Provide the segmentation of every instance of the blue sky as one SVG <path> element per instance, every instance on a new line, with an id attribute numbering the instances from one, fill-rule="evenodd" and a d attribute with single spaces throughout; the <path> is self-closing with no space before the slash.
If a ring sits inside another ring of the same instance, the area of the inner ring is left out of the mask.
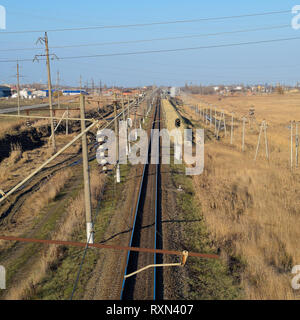
<path id="1" fill-rule="evenodd" d="M 153 84 L 162 85 L 183 85 L 187 82 L 196 84 L 243 83 L 282 83 L 295 84 L 300 78 L 299 55 L 300 39 L 293 41 L 245 46 L 150 54 L 53 61 L 52 66 L 53 81 L 55 84 L 56 72 L 60 71 L 63 84 L 78 85 L 80 74 L 85 82 L 94 79 L 96 85 L 101 81 L 109 85 L 136 86 Z M 39 30 L 106 25 L 130 24 L 239 15 L 273 11 L 290 10 L 300 1 L 241 1 L 190 1 L 166 0 L 138 1 L 134 0 L 122 1 L 63 1 L 53 0 L 49 3 L 44 1 L 32 1 L 0 0 L 0 4 L 7 8 L 7 32 L 23 30 Z M 250 29 L 291 24 L 292 13 L 274 15 L 168 25 L 160 25 L 119 29 L 103 29 L 83 31 L 49 32 L 49 45 L 53 46 L 137 40 L 188 35 L 193 35 Z M 63 48 L 50 50 L 59 57 L 117 53 L 132 51 L 141 51 L 205 46 L 293 37 L 300 37 L 300 30 L 296 31 L 290 27 L 279 29 L 267 30 L 244 33 L 140 43 L 73 48 Z M 0 60 L 31 58 L 43 52 L 38 49 L 30 51 L 1 51 L 1 49 L 30 48 L 38 48 L 35 41 L 43 33 L 9 34 L 0 31 Z M 46 82 L 46 70 L 45 63 L 21 62 L 22 82 Z M 0 63 L 0 83 L 13 83 L 16 68 L 14 63 Z"/>

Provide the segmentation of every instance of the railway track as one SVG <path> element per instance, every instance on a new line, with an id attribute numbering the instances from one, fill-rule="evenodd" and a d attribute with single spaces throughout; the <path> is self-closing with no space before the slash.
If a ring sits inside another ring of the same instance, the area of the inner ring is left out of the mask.
<path id="1" fill-rule="evenodd" d="M 151 140 L 148 149 L 148 163 L 144 165 L 143 172 L 140 184 L 139 192 L 134 214 L 131 236 L 129 246 L 137 247 L 161 249 L 160 226 L 160 171 L 160 164 L 150 164 L 151 152 Z M 157 268 L 152 268 L 125 279 L 124 278 L 121 291 L 120 300 L 154 300 L 162 297 L 162 287 L 160 281 L 161 277 Z M 153 264 L 160 263 L 161 255 L 150 253 L 135 252 L 129 251 L 127 257 L 126 266 L 124 272 L 124 277 L 129 274 L 148 265 Z M 157 98 L 152 125 L 152 129 L 160 129 L 160 99 Z M 149 129 L 148 137 L 151 134 Z"/>

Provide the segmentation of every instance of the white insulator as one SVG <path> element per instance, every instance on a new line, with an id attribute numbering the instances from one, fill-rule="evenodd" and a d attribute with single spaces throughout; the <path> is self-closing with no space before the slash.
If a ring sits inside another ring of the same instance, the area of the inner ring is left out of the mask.
<path id="1" fill-rule="evenodd" d="M 127 120 L 128 123 L 128 127 L 131 128 L 132 126 L 132 120 L 133 119 L 129 118 Z"/>
<path id="2" fill-rule="evenodd" d="M 102 165 L 106 165 L 108 163 L 106 159 L 101 159 L 100 164 Z"/>
<path id="3" fill-rule="evenodd" d="M 102 145 L 100 145 L 98 149 L 101 150 L 105 150 L 105 147 Z"/>

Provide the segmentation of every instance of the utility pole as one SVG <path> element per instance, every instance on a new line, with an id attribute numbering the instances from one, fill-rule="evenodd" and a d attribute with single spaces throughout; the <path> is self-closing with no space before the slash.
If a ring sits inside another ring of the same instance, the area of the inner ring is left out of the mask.
<path id="1" fill-rule="evenodd" d="M 296 122 L 296 168 L 298 168 L 298 157 L 299 141 L 298 126 L 298 122 Z"/>
<path id="2" fill-rule="evenodd" d="M 246 118 L 244 117 L 242 118 L 243 122 L 242 135 L 242 152 L 244 152 L 245 148 L 245 126 Z"/>
<path id="3" fill-rule="evenodd" d="M 115 121 L 115 126 L 116 144 L 116 182 L 119 183 L 120 183 L 120 172 L 119 155 L 119 125 L 118 127 L 119 120 L 117 117 L 117 107 L 118 103 L 117 101 L 116 94 L 114 95 L 115 99 L 114 103 Z"/>
<path id="4" fill-rule="evenodd" d="M 226 123 L 226 119 L 225 114 L 223 109 L 222 111 L 222 115 L 224 127 L 225 135 L 226 138 L 227 136 L 227 132 Z"/>
<path id="5" fill-rule="evenodd" d="M 53 118 L 53 114 L 52 95 L 52 88 L 51 79 L 50 60 L 49 55 L 48 36 L 46 31 L 45 33 L 45 37 L 44 39 L 46 51 L 47 66 L 48 74 L 48 83 L 49 101 L 50 114 L 51 120 L 50 118 L 51 124 L 52 143 L 53 152 L 55 153 L 56 151 L 56 145 L 54 127 Z"/>
<path id="6" fill-rule="evenodd" d="M 232 146 L 233 142 L 233 136 L 234 122 L 234 116 L 232 112 L 231 125 L 231 136 L 230 143 Z"/>
<path id="7" fill-rule="evenodd" d="M 19 77 L 20 79 L 19 67 L 19 63 L 17 63 L 17 93 L 18 97 L 17 95 L 18 101 L 18 114 L 20 117 L 20 82 Z"/>
<path id="8" fill-rule="evenodd" d="M 80 74 L 80 94 L 82 90 L 82 76 Z"/>
<path id="9" fill-rule="evenodd" d="M 66 135 L 70 134 L 69 133 L 68 126 L 69 122 L 68 117 L 69 119 L 69 107 L 67 104 L 67 108 L 66 123 Z"/>
<path id="10" fill-rule="evenodd" d="M 60 75 L 58 70 L 57 72 L 57 97 L 58 107 L 60 110 L 60 100 L 59 87 Z"/>
<path id="11" fill-rule="evenodd" d="M 128 100 L 127 111 L 128 109 L 127 113 L 127 117 L 129 120 L 130 116 L 130 99 L 128 95 Z M 131 148 L 129 140 L 128 141 L 128 154 L 132 153 L 131 152 Z M 128 136 L 128 123 L 127 125 L 127 138 Z"/>
<path id="12" fill-rule="evenodd" d="M 291 167 L 291 171 L 293 168 L 293 123 L 291 120 L 291 140 L 290 145 L 291 153 L 290 157 Z"/>
<path id="13" fill-rule="evenodd" d="M 137 128 L 137 106 L 136 104 L 135 109 L 134 121 L 135 133 L 135 142 L 137 139 L 137 130 L 136 132 Z"/>
<path id="14" fill-rule="evenodd" d="M 265 120 L 264 122 L 264 132 L 265 140 L 266 156 L 266 157 L 269 162 L 269 149 L 267 135 L 267 125 Z"/>
<path id="15" fill-rule="evenodd" d="M 123 93 L 122 94 L 122 106 L 123 120 L 126 124 L 126 137 L 128 137 L 128 128 L 125 112 L 125 105 Z M 126 142 L 126 156 L 128 156 L 128 146 Z M 128 108 L 129 110 L 129 105 Z"/>
<path id="16" fill-rule="evenodd" d="M 94 94 L 95 87 L 94 83 L 94 79 L 92 78 L 91 82 L 92 84 L 92 94 Z"/>
<path id="17" fill-rule="evenodd" d="M 123 121 L 125 121 L 125 112 L 124 97 L 122 92 L 122 109 L 123 117 Z"/>
<path id="18" fill-rule="evenodd" d="M 256 161 L 258 154 L 260 146 L 260 142 L 262 133 L 262 131 L 264 131 L 265 143 L 266 157 L 268 161 L 269 159 L 269 152 L 267 136 L 267 125 L 265 120 L 264 119 L 260 127 L 260 131 L 259 133 L 257 146 L 255 155 L 254 160 L 255 161 Z"/>
<path id="19" fill-rule="evenodd" d="M 214 108 L 214 114 L 215 120 L 214 118 L 215 130 L 215 134 L 216 136 L 217 128 L 217 111 L 215 106 Z"/>
<path id="20" fill-rule="evenodd" d="M 90 178 L 89 173 L 88 154 L 87 141 L 87 137 L 86 132 L 82 137 L 82 149 L 83 165 L 84 187 L 85 206 L 86 220 L 87 243 L 94 244 L 94 229 L 92 219 L 92 208 L 91 201 Z M 85 123 L 85 98 L 81 93 L 80 98 L 80 103 L 81 125 L 81 132 L 84 132 L 86 128 Z"/>

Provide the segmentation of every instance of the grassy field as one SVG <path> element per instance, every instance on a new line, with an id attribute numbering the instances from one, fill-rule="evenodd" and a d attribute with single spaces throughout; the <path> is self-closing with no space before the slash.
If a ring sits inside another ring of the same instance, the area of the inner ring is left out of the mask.
<path id="1" fill-rule="evenodd" d="M 258 136 L 258 129 L 247 124 L 246 129 L 246 147 L 245 152 L 241 152 L 241 123 L 235 120 L 234 139 L 232 146 L 229 137 L 222 134 L 220 140 L 206 138 L 205 148 L 205 169 L 203 174 L 193 178 L 196 197 L 200 201 L 207 226 L 212 240 L 221 251 L 228 263 L 239 275 L 240 282 L 245 292 L 245 297 L 249 299 L 298 299 L 297 292 L 292 289 L 290 282 L 292 278 L 291 269 L 300 262 L 300 256 L 297 242 L 300 236 L 299 181 L 299 170 L 291 171 L 289 167 L 289 138 L 290 132 L 287 126 L 289 120 L 296 119 L 300 113 L 298 107 L 299 95 L 272 95 L 261 97 L 237 97 L 225 98 L 220 101 L 214 96 L 184 96 L 185 106 L 181 107 L 181 112 L 192 120 L 194 127 L 206 127 L 206 137 L 211 137 L 214 129 L 201 120 L 194 110 L 187 106 L 187 103 L 199 103 L 199 99 L 215 104 L 229 113 L 234 110 L 237 118 L 245 114 L 251 105 L 255 105 L 257 121 L 265 119 L 269 122 L 268 137 L 270 152 L 270 161 L 265 160 L 263 147 L 257 162 L 253 160 Z"/>

